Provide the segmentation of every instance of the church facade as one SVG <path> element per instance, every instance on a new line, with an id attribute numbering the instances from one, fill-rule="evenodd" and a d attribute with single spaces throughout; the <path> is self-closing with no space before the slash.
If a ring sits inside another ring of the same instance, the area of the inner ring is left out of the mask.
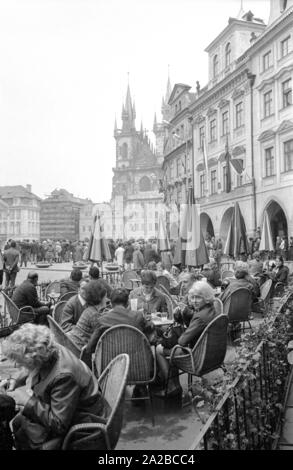
<path id="1" fill-rule="evenodd" d="M 159 190 L 159 182 L 161 178 L 161 168 L 163 158 L 159 151 L 156 151 L 142 125 L 138 132 L 135 123 L 136 116 L 135 105 L 132 101 L 129 84 L 128 86 L 125 103 L 122 108 L 122 126 L 120 130 L 115 120 L 114 136 L 116 143 L 116 163 L 113 169 L 112 190 L 111 204 L 113 217 L 113 238 L 126 240 L 130 238 L 146 240 L 157 237 L 159 214 L 163 207 L 163 197 Z"/>

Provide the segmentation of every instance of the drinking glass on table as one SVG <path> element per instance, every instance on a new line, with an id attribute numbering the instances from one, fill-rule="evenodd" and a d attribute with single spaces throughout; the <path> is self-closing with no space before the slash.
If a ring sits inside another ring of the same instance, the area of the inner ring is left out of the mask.
<path id="1" fill-rule="evenodd" d="M 160 315 L 163 321 L 167 320 L 168 316 L 168 313 L 166 312 L 161 312 L 161 314 Z"/>
<path id="2" fill-rule="evenodd" d="M 130 302 L 131 310 L 136 311 L 137 311 L 138 305 L 138 299 L 131 299 Z"/>

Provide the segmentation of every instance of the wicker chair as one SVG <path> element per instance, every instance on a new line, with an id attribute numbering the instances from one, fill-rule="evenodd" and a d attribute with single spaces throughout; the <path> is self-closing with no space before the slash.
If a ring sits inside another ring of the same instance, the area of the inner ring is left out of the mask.
<path id="1" fill-rule="evenodd" d="M 131 290 L 132 290 L 136 287 L 139 287 L 141 283 L 141 280 L 136 271 L 132 270 L 127 270 L 129 271 L 125 271 L 122 275 L 122 283 L 126 289 Z"/>
<path id="2" fill-rule="evenodd" d="M 82 438 L 82 450 L 113 450 L 116 446 L 122 429 L 126 382 L 129 369 L 129 358 L 127 354 L 120 354 L 111 361 L 99 379 L 98 384 L 103 396 L 111 407 L 111 413 L 107 419 L 96 417 L 101 423 L 88 423 L 78 424 L 71 427 L 66 435 L 62 445 L 62 439 L 59 438 L 49 441 L 42 446 L 42 450 L 56 450 L 62 448 L 62 450 L 70 450 L 74 449 L 74 442 L 72 446 L 72 439 L 77 433 L 86 432 L 86 436 Z"/>
<path id="3" fill-rule="evenodd" d="M 65 293 L 59 298 L 58 302 L 65 301 L 65 302 L 69 300 L 72 297 L 76 295 L 77 295 L 78 292 L 76 291 L 70 291 Z"/>
<path id="4" fill-rule="evenodd" d="M 165 276 L 163 275 L 161 275 L 157 277 L 156 286 L 156 288 L 160 288 L 160 286 L 162 286 L 167 290 L 165 291 L 170 292 L 170 283 L 169 279 Z"/>
<path id="5" fill-rule="evenodd" d="M 12 300 L 5 292 L 1 291 L 1 293 L 4 299 L 4 314 L 8 312 L 11 320 L 8 326 L 0 329 L 0 337 L 8 336 L 10 334 L 22 324 L 29 322 L 34 322 L 38 315 L 34 311 L 34 309 L 30 306 L 26 306 L 19 309 Z"/>
<path id="6" fill-rule="evenodd" d="M 85 346 L 80 350 L 78 346 L 70 339 L 62 329 L 58 323 L 52 317 L 48 315 L 47 319 L 49 323 L 49 327 L 53 334 L 57 342 L 71 351 L 74 355 L 82 360 L 90 367 L 91 367 L 91 361 L 89 357 L 85 353 Z"/>
<path id="7" fill-rule="evenodd" d="M 234 278 L 234 272 L 230 270 L 224 270 L 221 275 L 221 279 L 222 281 L 227 278 Z"/>
<path id="8" fill-rule="evenodd" d="M 252 329 L 250 321 L 250 316 L 252 309 L 252 297 L 251 292 L 249 289 L 241 287 L 235 290 L 224 302 L 223 306 L 224 310 L 224 314 L 228 316 L 229 321 L 232 325 L 237 323 L 242 322 L 242 327 L 244 332 L 245 327 L 245 323 L 248 322 L 250 328 Z"/>
<path id="9" fill-rule="evenodd" d="M 149 384 L 155 380 L 156 374 L 156 363 L 155 358 L 148 340 L 142 332 L 133 326 L 125 325 L 116 325 L 105 331 L 101 336 L 97 344 L 94 359 L 94 363 L 95 371 L 99 376 L 107 366 L 111 360 L 119 354 L 124 353 L 128 353 L 130 360 L 129 372 L 127 380 L 127 385 L 146 385 L 146 395 L 138 398 L 132 398 L 129 400 L 143 400 L 147 399 L 150 401 L 153 426 L 154 424 L 154 418 L 152 402 L 152 397 L 150 391 Z"/>
<path id="10" fill-rule="evenodd" d="M 273 296 L 276 297 L 282 297 L 284 293 L 285 289 L 285 284 L 281 282 L 277 282 L 274 287 Z"/>
<path id="11" fill-rule="evenodd" d="M 52 315 L 54 320 L 59 324 L 61 323 L 61 319 L 63 310 L 67 302 L 65 301 L 59 301 L 54 307 Z"/>
<path id="12" fill-rule="evenodd" d="M 52 281 L 47 287 L 45 293 L 45 297 L 46 299 L 54 302 L 54 303 L 59 300 L 60 294 L 60 282 L 58 281 Z"/>
<path id="13" fill-rule="evenodd" d="M 169 359 L 170 363 L 169 372 L 165 391 L 167 393 L 172 365 L 176 367 L 184 373 L 188 373 L 188 387 L 189 391 L 192 391 L 192 376 L 196 376 L 200 377 L 223 366 L 227 347 L 227 335 L 228 319 L 226 315 L 217 315 L 206 327 L 193 348 L 183 347 L 176 345 L 172 348 Z M 177 356 L 175 352 L 179 350 L 183 353 Z"/>
<path id="14" fill-rule="evenodd" d="M 214 301 L 214 307 L 216 311 L 217 314 L 219 315 L 223 314 L 223 305 L 222 301 L 218 298 L 215 298 Z"/>

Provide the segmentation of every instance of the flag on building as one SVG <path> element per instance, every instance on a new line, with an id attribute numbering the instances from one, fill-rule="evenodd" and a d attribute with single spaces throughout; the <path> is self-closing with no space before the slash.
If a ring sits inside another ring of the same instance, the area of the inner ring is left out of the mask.
<path id="1" fill-rule="evenodd" d="M 202 146 L 204 160 L 206 175 L 206 184 L 207 194 L 209 195 L 210 192 L 209 187 L 209 177 L 208 164 L 208 160 L 206 148 L 206 144 L 205 139 L 203 139 Z"/>
<path id="2" fill-rule="evenodd" d="M 231 166 L 230 168 L 231 156 L 228 147 L 228 138 L 227 138 L 225 150 L 226 171 L 226 175 L 225 190 L 227 193 L 231 192 Z"/>

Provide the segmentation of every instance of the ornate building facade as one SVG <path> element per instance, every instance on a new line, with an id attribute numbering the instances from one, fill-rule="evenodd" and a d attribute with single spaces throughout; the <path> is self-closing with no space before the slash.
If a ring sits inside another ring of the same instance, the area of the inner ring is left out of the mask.
<path id="1" fill-rule="evenodd" d="M 293 124 L 292 113 L 293 1 L 271 0 L 270 17 L 267 26 L 251 12 L 240 11 L 236 18 L 229 18 L 228 25 L 206 48 L 209 56 L 209 82 L 202 90 L 197 83 L 196 94 L 191 94 L 188 85 L 176 84 L 168 103 L 173 108 L 172 127 L 168 130 L 170 146 L 174 137 L 174 130 L 180 136 L 181 125 L 189 120 L 192 124 L 192 138 L 186 140 L 186 155 L 190 157 L 194 171 L 194 193 L 201 207 L 201 223 L 204 234 L 219 237 L 225 240 L 232 214 L 234 202 L 238 202 L 245 220 L 247 234 L 253 237 L 262 223 L 264 212 L 268 212 L 274 237 L 293 235 L 293 213 L 289 201 L 293 194 Z M 174 151 L 170 151 L 166 143 L 164 155 L 164 198 L 175 200 L 177 206 L 184 201 L 185 189 L 180 195 L 176 159 L 181 158 L 179 141 Z M 175 100 L 180 97 L 187 95 L 191 103 L 179 111 L 179 99 Z M 193 153 L 188 151 L 188 141 L 192 142 Z"/>
<path id="2" fill-rule="evenodd" d="M 36 240 L 40 238 L 40 206 L 41 200 L 39 197 L 32 193 L 31 185 L 27 184 L 26 187 L 20 185 L 14 186 L 4 186 L 0 187 L 0 240 L 3 242 L 10 238 L 17 240 L 25 239 Z"/>
<path id="3" fill-rule="evenodd" d="M 113 238 L 127 239 L 132 238 L 138 239 L 142 238 L 147 239 L 156 237 L 158 228 L 158 219 L 163 199 L 159 191 L 159 181 L 161 177 L 162 154 L 156 152 L 141 124 L 140 132 L 136 130 L 135 121 L 136 116 L 135 105 L 132 101 L 129 85 L 128 85 L 125 103 L 122 109 L 122 128 L 118 130 L 116 120 L 115 122 L 114 137 L 116 141 L 116 165 L 113 172 L 111 205 L 113 216 Z"/>

